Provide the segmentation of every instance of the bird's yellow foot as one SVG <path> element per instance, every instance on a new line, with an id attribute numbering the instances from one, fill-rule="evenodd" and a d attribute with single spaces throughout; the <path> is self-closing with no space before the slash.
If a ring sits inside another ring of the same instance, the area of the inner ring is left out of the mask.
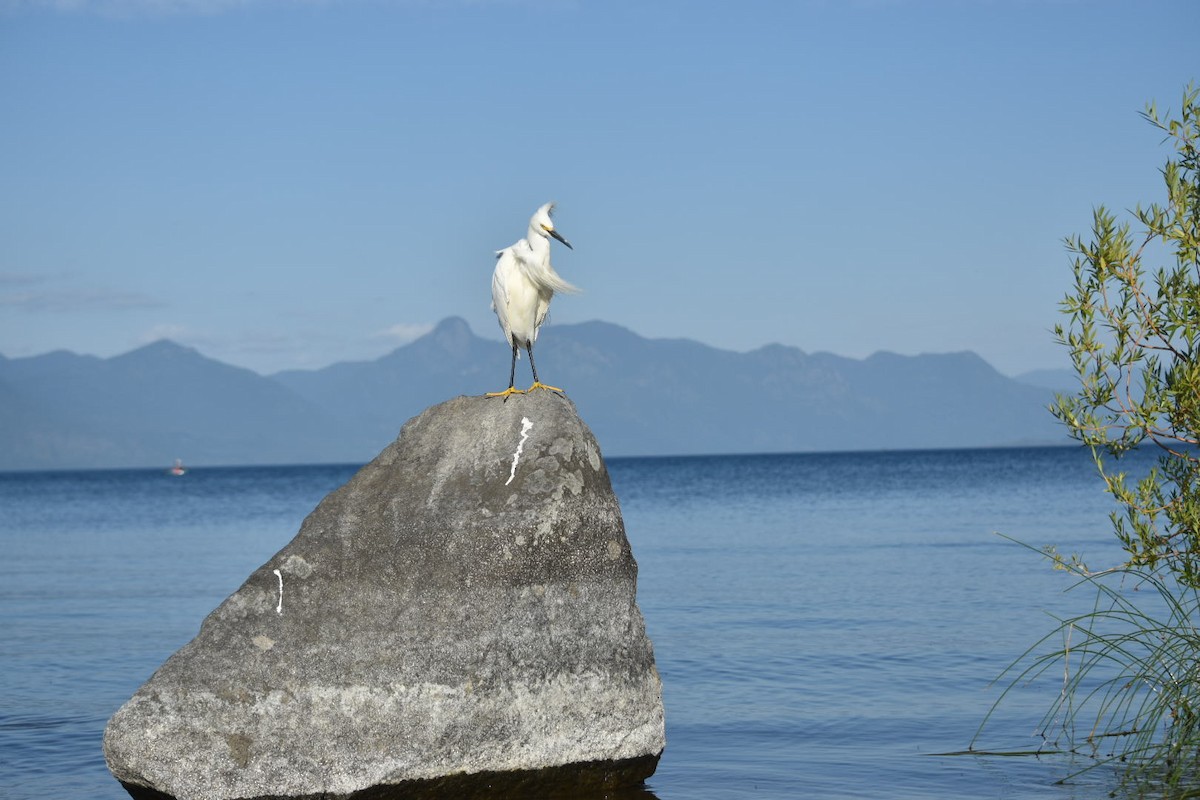
<path id="1" fill-rule="evenodd" d="M 560 396 L 564 394 L 562 389 L 544 384 L 539 381 L 535 381 L 527 391 L 532 392 L 537 389 L 547 390 L 560 395 Z"/>
<path id="2" fill-rule="evenodd" d="M 511 386 L 502 392 L 486 393 L 485 397 L 506 397 L 516 394 L 524 394 L 525 390 L 518 390 Z"/>

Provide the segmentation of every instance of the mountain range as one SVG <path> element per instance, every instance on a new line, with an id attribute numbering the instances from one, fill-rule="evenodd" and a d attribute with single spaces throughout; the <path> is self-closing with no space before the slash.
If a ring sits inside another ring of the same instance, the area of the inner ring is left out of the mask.
<path id="1" fill-rule="evenodd" d="M 973 352 L 904 356 L 882 351 L 860 360 L 773 344 L 742 354 L 683 339 L 649 339 L 612 324 L 597 321 L 544 328 L 535 352 L 542 380 L 565 389 L 608 456 L 946 448 L 1060 444 L 1070 441 L 1045 408 L 1055 389 L 1070 388 L 1061 372 L 1039 373 L 1026 380 L 1004 377 Z M 503 342 L 477 337 L 462 318 L 447 318 L 426 335 L 373 361 L 338 363 L 318 370 L 290 370 L 266 376 L 208 358 L 195 350 L 164 339 L 109 359 L 58 351 L 34 357 L 0 359 L 0 470 L 22 470 L 161 466 L 179 456 L 189 465 L 365 462 L 395 438 L 402 424 L 425 408 L 454 396 L 504 389 L 510 354 Z M 518 364 L 518 387 L 531 383 L 525 359 Z"/>

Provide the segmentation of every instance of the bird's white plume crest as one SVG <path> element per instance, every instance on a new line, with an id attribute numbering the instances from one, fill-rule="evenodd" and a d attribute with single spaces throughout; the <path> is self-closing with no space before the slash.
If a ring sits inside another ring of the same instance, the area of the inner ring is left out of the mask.
<path id="1" fill-rule="evenodd" d="M 539 207 L 530 218 L 529 225 L 529 231 L 541 234 L 545 231 L 553 230 L 555 226 L 552 219 L 556 205 L 556 202 L 551 201 Z"/>

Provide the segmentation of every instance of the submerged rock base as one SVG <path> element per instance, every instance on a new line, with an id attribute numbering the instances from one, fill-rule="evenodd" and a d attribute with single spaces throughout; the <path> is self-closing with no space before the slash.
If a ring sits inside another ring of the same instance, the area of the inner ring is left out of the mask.
<path id="1" fill-rule="evenodd" d="M 664 744 L 661 685 L 635 595 L 637 570 L 598 446 L 569 401 L 547 391 L 507 398 L 455 398 L 411 419 L 394 443 L 318 506 L 288 545 L 260 568 L 205 620 L 197 637 L 171 657 L 110 720 L 103 743 L 110 770 L 134 798 L 189 800 L 264 800 L 540 796 L 591 792 L 638 783 L 653 773 Z"/>
<path id="2" fill-rule="evenodd" d="M 639 785 L 655 771 L 658 759 L 656 755 L 619 762 L 603 762 L 547 768 L 535 771 L 492 773 L 447 776 L 436 779 L 408 781 L 400 784 L 377 786 L 345 795 L 321 794 L 300 798 L 275 796 L 254 798 L 249 800 L 529 800 L 534 797 L 543 800 L 578 800 L 582 798 L 604 798 L 608 800 L 656 800 L 650 791 L 639 790 Z M 134 800 L 176 800 L 172 796 L 146 787 L 121 783 Z"/>

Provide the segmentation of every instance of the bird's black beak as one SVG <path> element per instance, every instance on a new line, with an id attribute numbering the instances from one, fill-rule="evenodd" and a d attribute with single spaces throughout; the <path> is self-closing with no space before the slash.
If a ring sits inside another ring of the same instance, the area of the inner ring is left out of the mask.
<path id="1" fill-rule="evenodd" d="M 573 249 L 572 245 L 555 230 L 548 230 L 548 234 L 566 246 L 570 249 Z"/>

